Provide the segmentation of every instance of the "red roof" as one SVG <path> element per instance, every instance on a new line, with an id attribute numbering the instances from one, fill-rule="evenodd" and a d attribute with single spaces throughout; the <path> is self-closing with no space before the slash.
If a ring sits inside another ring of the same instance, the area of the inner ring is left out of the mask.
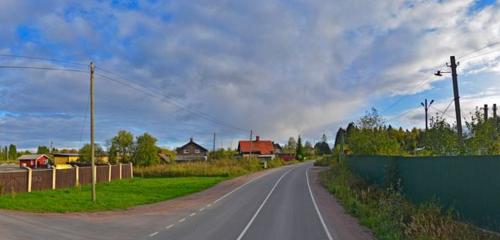
<path id="1" fill-rule="evenodd" d="M 264 155 L 274 154 L 274 148 L 273 143 L 272 141 L 264 140 L 260 140 L 252 141 L 251 145 L 249 140 L 240 140 L 238 146 L 238 151 L 241 153 L 250 153 L 250 144 L 251 146 L 251 152 L 254 153 Z"/>

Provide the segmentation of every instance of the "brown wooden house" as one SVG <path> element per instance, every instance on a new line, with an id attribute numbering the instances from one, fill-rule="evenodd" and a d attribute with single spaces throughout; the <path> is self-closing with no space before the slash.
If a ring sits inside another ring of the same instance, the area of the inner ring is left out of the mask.
<path id="1" fill-rule="evenodd" d="M 208 156 L 208 150 L 206 149 L 202 146 L 193 141 L 193 138 L 190 138 L 190 141 L 184 145 L 176 149 L 176 158 L 175 160 L 180 162 L 185 161 L 203 161 L 207 160 Z"/>

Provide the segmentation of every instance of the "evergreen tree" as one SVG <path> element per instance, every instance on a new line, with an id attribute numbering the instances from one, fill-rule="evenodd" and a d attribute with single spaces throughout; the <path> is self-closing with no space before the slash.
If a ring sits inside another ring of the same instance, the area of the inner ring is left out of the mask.
<path id="1" fill-rule="evenodd" d="M 12 144 L 10 144 L 9 147 L 9 159 L 12 160 L 16 160 L 17 158 L 17 149 L 16 145 Z"/>
<path id="2" fill-rule="evenodd" d="M 302 141 L 300 135 L 299 136 L 297 141 L 296 154 L 296 159 L 300 161 L 303 161 L 304 159 L 304 154 L 303 150 Z"/>

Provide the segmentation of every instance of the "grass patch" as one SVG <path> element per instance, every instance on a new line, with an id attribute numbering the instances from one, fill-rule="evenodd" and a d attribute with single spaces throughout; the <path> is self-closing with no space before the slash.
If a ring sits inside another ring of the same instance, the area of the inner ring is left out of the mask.
<path id="1" fill-rule="evenodd" d="M 224 177 L 234 177 L 258 171 L 263 170 L 263 165 L 261 161 L 255 158 L 244 158 L 240 159 L 228 159 L 209 161 L 205 161 L 182 163 L 176 163 L 134 168 L 134 175 L 141 177 L 174 177 L 197 176 Z M 268 167 L 271 168 L 278 167 L 290 164 L 296 163 L 296 161 L 286 162 L 280 159 L 276 158 L 268 162 Z"/>
<path id="2" fill-rule="evenodd" d="M 411 203 L 396 191 L 374 187 L 366 183 L 360 178 L 354 175 L 345 167 L 333 162 L 330 170 L 322 173 L 321 180 L 324 186 L 337 197 L 347 211 L 359 219 L 360 223 L 371 229 L 377 239 L 386 240 L 439 240 L 443 239 L 472 240 L 488 239 L 491 240 L 500 240 L 500 236 L 493 234 L 484 232 L 471 225 L 456 221 L 456 215 L 451 211 L 444 211 L 437 203 L 431 202 L 416 206 Z"/>
<path id="3" fill-rule="evenodd" d="M 186 195 L 206 189 L 226 179 L 225 177 L 180 177 L 176 178 L 139 178 L 118 180 L 107 183 L 101 183 L 97 184 L 97 200 L 94 204 L 90 199 L 91 194 L 89 185 L 78 188 L 74 188 L 42 191 L 27 193 L 19 193 L 15 195 L 6 195 L 0 197 L 0 208 L 6 209 L 36 212 L 86 212 L 110 210 L 125 209 L 133 206 L 152 203 L 166 200 Z"/>

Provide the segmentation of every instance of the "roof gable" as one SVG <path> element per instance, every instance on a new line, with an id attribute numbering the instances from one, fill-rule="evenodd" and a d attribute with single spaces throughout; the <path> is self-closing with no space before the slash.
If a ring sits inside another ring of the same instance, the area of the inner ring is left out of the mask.
<path id="1" fill-rule="evenodd" d="M 245 140 L 241 140 L 238 145 L 238 149 L 240 153 L 250 153 L 255 153 L 265 155 L 272 154 L 274 153 L 274 149 L 273 142 L 271 141 L 263 140 L 253 141 Z"/>
<path id="2" fill-rule="evenodd" d="M 193 139 L 190 139 L 190 141 L 182 146 L 177 148 L 177 150 L 181 150 L 190 145 L 192 145 L 199 149 L 203 151 L 208 152 L 208 150 L 202 146 L 193 141 Z"/>

